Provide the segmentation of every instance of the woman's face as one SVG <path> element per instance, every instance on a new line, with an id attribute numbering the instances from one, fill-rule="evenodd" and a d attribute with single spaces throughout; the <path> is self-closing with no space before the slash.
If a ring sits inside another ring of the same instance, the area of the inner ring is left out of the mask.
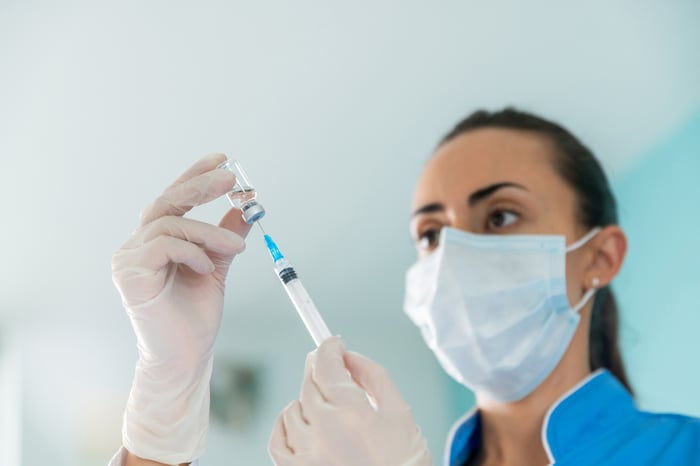
<path id="1" fill-rule="evenodd" d="M 546 136 L 535 132 L 496 128 L 484 128 L 465 133 L 439 147 L 422 172 L 413 197 L 410 229 L 420 258 L 426 256 L 438 245 L 440 228 L 447 226 L 477 234 L 550 234 L 565 235 L 569 245 L 588 231 L 575 218 L 577 203 L 573 191 L 555 170 L 553 164 L 553 145 Z M 582 264 L 576 263 L 583 248 L 567 255 L 567 279 L 569 295 L 574 302 L 584 286 Z"/>

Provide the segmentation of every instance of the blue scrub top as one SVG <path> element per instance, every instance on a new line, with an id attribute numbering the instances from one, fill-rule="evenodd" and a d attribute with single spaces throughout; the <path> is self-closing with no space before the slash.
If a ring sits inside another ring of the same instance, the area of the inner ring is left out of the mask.
<path id="1" fill-rule="evenodd" d="M 641 411 L 637 409 L 631 396 L 614 376 L 606 370 L 598 370 L 592 374 L 562 397 L 549 410 L 542 426 L 542 439 L 551 464 L 572 465 L 700 465 L 700 419 L 674 414 L 658 414 Z M 472 410 L 453 426 L 446 447 L 445 466 L 463 466 L 481 443 L 480 420 L 478 411 Z"/>

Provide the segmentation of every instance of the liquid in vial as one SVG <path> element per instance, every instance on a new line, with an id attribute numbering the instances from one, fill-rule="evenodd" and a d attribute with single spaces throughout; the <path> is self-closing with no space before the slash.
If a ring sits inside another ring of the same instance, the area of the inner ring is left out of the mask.
<path id="1" fill-rule="evenodd" d="M 265 216 L 265 208 L 256 200 L 257 194 L 255 189 L 240 165 L 237 161 L 232 159 L 221 163 L 217 168 L 231 171 L 235 175 L 236 179 L 235 185 L 232 188 L 226 195 L 232 206 L 242 211 L 242 217 L 246 223 L 251 224 Z"/>
<path id="2" fill-rule="evenodd" d="M 245 204 L 252 200 L 256 198 L 256 193 L 255 189 L 249 187 L 245 187 L 235 186 L 234 190 L 230 191 L 227 195 L 231 203 L 235 208 L 242 209 Z"/>

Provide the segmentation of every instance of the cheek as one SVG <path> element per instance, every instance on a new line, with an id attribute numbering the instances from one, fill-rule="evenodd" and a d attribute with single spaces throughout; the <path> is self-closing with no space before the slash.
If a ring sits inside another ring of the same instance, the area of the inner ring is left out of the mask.
<path id="1" fill-rule="evenodd" d="M 566 283 L 569 302 L 572 307 L 578 303 L 582 296 L 584 291 L 583 286 L 583 268 L 581 262 L 581 255 L 573 252 L 566 255 Z"/>

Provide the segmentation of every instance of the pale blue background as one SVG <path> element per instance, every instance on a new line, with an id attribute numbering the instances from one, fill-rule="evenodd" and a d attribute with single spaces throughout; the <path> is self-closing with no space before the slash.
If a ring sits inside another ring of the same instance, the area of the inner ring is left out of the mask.
<path id="1" fill-rule="evenodd" d="M 621 222 L 629 238 L 629 254 L 614 288 L 622 310 L 622 336 L 624 355 L 639 402 L 643 407 L 657 411 L 678 411 L 700 416 L 700 351 L 697 344 L 700 325 L 700 110 L 645 154 L 615 185 L 619 199 Z"/>

